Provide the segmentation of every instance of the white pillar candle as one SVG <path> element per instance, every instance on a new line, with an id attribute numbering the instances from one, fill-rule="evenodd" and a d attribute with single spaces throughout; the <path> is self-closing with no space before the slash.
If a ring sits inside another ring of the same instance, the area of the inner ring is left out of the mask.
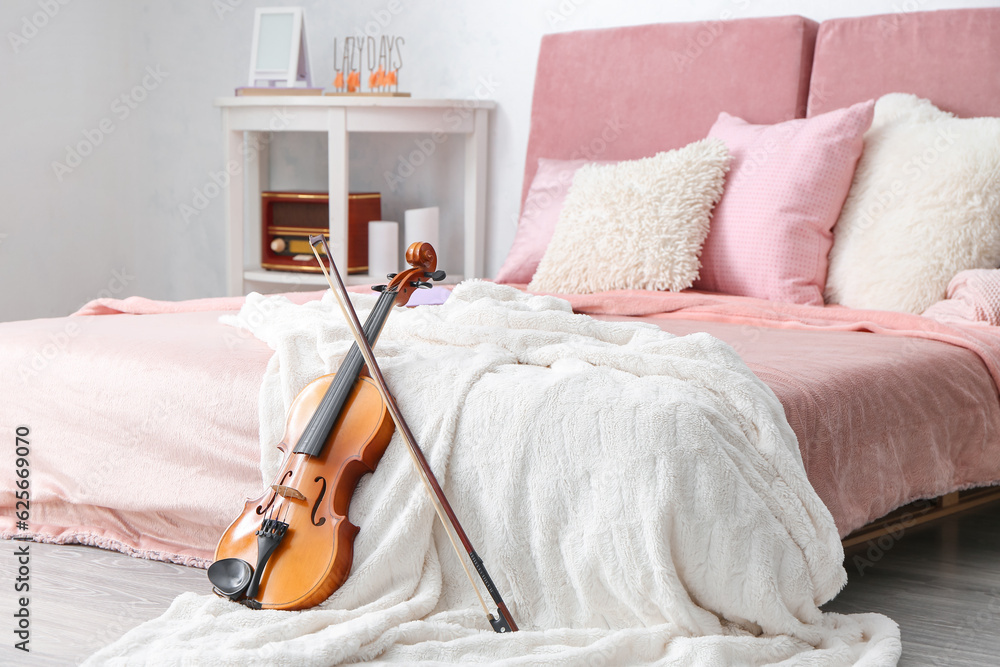
<path id="1" fill-rule="evenodd" d="M 368 231 L 368 274 L 376 281 L 384 280 L 389 273 L 395 273 L 399 271 L 398 241 L 398 223 L 389 221 L 370 221 Z"/>
<path id="2" fill-rule="evenodd" d="M 430 207 L 426 208 L 413 209 L 405 211 L 404 226 L 404 251 L 414 242 L 426 242 L 431 244 L 437 252 L 441 251 L 439 244 L 439 207 Z"/>

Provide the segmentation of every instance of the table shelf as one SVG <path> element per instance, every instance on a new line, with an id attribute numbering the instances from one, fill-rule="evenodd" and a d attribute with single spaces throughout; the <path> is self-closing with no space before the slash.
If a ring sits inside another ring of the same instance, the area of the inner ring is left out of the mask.
<path id="1" fill-rule="evenodd" d="M 311 287 L 326 285 L 322 275 L 261 269 L 261 192 L 269 189 L 269 143 L 256 136 L 276 132 L 324 132 L 328 134 L 329 198 L 329 228 L 331 253 L 342 273 L 347 264 L 348 149 L 350 132 L 393 132 L 464 135 L 465 160 L 464 183 L 463 261 L 461 274 L 451 274 L 447 282 L 456 282 L 465 277 L 483 277 L 484 267 L 485 206 L 489 112 L 496 103 L 486 100 L 302 96 L 218 97 L 214 104 L 222 109 L 226 171 L 232 175 L 226 201 L 227 259 L 227 292 L 233 296 L 247 293 L 247 283 Z M 344 275 L 347 285 L 378 283 L 368 275 Z M 249 241 L 249 253 L 244 253 L 244 242 Z"/>

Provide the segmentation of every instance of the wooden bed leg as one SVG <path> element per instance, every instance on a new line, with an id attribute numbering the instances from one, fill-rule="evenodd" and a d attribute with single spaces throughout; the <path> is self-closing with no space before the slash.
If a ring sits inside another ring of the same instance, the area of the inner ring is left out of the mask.
<path id="1" fill-rule="evenodd" d="M 939 502 L 941 508 L 948 508 L 957 505 L 959 501 L 959 491 L 951 492 L 940 497 Z"/>

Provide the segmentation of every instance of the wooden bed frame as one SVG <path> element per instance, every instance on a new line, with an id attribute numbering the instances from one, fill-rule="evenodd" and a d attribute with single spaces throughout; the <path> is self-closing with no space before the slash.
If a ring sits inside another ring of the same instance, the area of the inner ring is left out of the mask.
<path id="1" fill-rule="evenodd" d="M 920 500 L 907 504 L 851 533 L 842 540 L 844 549 L 874 540 L 879 548 L 886 549 L 878 543 L 879 538 L 888 536 L 894 544 L 909 528 L 985 504 L 1000 500 L 1000 486 L 992 486 L 953 492 L 936 498 Z"/>

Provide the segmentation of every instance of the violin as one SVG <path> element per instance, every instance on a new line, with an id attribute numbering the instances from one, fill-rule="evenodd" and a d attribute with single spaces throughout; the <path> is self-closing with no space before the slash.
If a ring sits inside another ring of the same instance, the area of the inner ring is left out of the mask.
<path id="1" fill-rule="evenodd" d="M 331 270 L 320 264 L 347 319 L 355 341 L 336 372 L 313 380 L 298 394 L 288 410 L 283 438 L 277 446 L 285 458 L 275 478 L 260 496 L 247 500 L 241 513 L 221 536 L 208 575 L 215 593 L 254 609 L 302 610 L 320 604 L 343 584 L 352 568 L 354 540 L 360 529 L 348 520 L 349 504 L 361 476 L 375 470 L 396 429 L 400 430 L 447 532 L 445 514 L 498 607 L 496 618 L 489 612 L 466 566 L 462 563 L 495 632 L 512 632 L 518 629 L 479 557 L 474 550 L 396 405 L 371 351 L 394 305 L 405 305 L 416 289 L 430 287 L 430 280 L 442 280 L 446 273 L 436 270 L 437 256 L 430 243 L 413 243 L 405 255 L 410 268 L 389 276 L 391 283 L 372 288 L 382 293 L 363 327 L 359 323 L 323 236 L 309 238 L 318 260 L 317 244 L 323 243 Z"/>

